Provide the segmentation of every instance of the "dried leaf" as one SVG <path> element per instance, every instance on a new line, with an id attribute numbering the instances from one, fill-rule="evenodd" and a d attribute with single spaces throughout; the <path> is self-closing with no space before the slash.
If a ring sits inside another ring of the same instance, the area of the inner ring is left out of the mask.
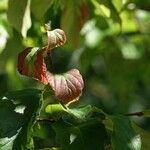
<path id="1" fill-rule="evenodd" d="M 71 70 L 66 73 L 62 75 L 53 75 L 52 73 L 48 72 L 47 73 L 47 78 L 50 86 L 51 86 L 55 93 L 55 95 L 61 102 L 65 104 L 78 100 L 78 99 L 81 95 L 82 94 L 82 90 L 84 86 L 83 80 L 81 75 L 77 69 L 73 69 Z"/>

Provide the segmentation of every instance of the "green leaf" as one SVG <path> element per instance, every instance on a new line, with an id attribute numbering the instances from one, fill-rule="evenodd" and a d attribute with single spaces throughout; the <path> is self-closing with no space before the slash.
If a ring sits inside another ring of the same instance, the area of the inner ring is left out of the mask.
<path id="1" fill-rule="evenodd" d="M 112 141 L 113 148 L 116 150 L 140 150 L 141 148 L 141 139 L 140 135 L 136 133 L 132 127 L 130 120 L 126 117 L 122 116 L 113 116 L 112 118 L 113 124 Z"/>
<path id="2" fill-rule="evenodd" d="M 33 129 L 34 133 L 33 132 L 34 136 L 34 149 L 41 149 L 47 147 L 47 148 L 49 147 L 53 147 L 55 144 L 55 133 L 50 124 L 54 122 L 46 121 L 42 120 L 44 121 L 39 121 L 35 124 Z"/>
<path id="3" fill-rule="evenodd" d="M 8 7 L 8 14 L 7 12 L 8 19 L 10 23 L 17 31 L 21 33 L 23 37 L 26 37 L 28 29 L 31 27 L 31 23 L 30 10 L 30 0 L 9 0 Z"/>
<path id="4" fill-rule="evenodd" d="M 47 105 L 46 109 L 45 107 L 45 112 L 49 114 L 49 116 L 55 119 L 57 119 L 61 117 L 65 114 L 65 109 L 61 106 L 63 105 L 57 104 L 49 104 L 51 105 Z"/>
<path id="5" fill-rule="evenodd" d="M 31 10 L 33 14 L 36 18 L 40 20 L 40 18 L 41 20 L 48 9 L 49 9 L 53 2 L 53 0 L 47 0 L 43 1 L 39 0 L 32 0 L 31 3 Z"/>
<path id="6" fill-rule="evenodd" d="M 150 117 L 150 109 L 146 109 L 148 110 L 144 110 L 143 113 L 144 117 Z"/>
<path id="7" fill-rule="evenodd" d="M 82 4 L 83 1 L 76 0 L 76 1 L 69 0 L 65 5 L 64 12 L 62 13 L 61 20 L 61 28 L 65 31 L 67 39 L 68 39 L 68 43 L 70 43 L 75 47 L 77 47 L 79 38 L 79 33 L 82 26 L 86 20 L 87 19 L 86 17 L 88 16 L 84 16 L 83 18 L 81 18 L 83 11 L 80 10 L 82 6 L 85 14 L 89 12 L 88 11 L 85 4 L 85 7 L 83 2 Z"/>
<path id="8" fill-rule="evenodd" d="M 56 133 L 56 139 L 62 150 L 99 150 L 104 149 L 104 143 L 107 137 L 106 132 L 104 125 L 100 122 L 96 120 L 93 119 L 79 124 L 73 124 L 65 122 L 64 122 L 61 120 L 52 125 Z"/>
<path id="9" fill-rule="evenodd" d="M 77 108 L 69 109 L 69 108 L 66 110 L 69 114 L 74 116 L 79 119 L 87 119 L 89 115 L 90 116 L 92 112 L 92 107 L 89 105 L 86 106 Z"/>
<path id="10" fill-rule="evenodd" d="M 25 59 L 25 62 L 29 68 L 29 70 L 31 70 L 32 71 L 34 67 L 34 65 L 36 58 L 38 50 L 40 50 L 40 48 L 38 47 L 33 47 L 35 48 L 31 48 L 30 52 L 28 53 Z"/>
<path id="11" fill-rule="evenodd" d="M 31 89 L 27 90 L 22 90 L 18 91 L 10 92 L 4 95 L 0 100 L 0 149 L 3 150 L 14 150 L 27 149 L 31 149 L 33 148 L 32 133 L 32 127 L 35 120 L 38 115 L 40 106 L 41 92 L 42 91 L 34 89 Z"/>
<path id="12" fill-rule="evenodd" d="M 114 21 L 120 24 L 121 26 L 121 19 L 118 12 L 117 11 L 117 10 L 113 4 L 111 0 L 98 0 L 99 3 L 110 9 L 111 13 L 111 17 L 113 20 Z"/>

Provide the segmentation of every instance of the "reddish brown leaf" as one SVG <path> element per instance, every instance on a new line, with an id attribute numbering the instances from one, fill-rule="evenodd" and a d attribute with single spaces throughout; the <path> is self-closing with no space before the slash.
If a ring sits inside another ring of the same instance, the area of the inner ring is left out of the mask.
<path id="1" fill-rule="evenodd" d="M 36 48 L 27 48 L 20 53 L 19 52 L 18 59 L 18 70 L 20 74 L 28 76 L 40 81 L 44 84 L 49 84 L 52 88 L 54 91 L 55 95 L 58 99 L 61 102 L 65 104 L 75 101 L 81 96 L 83 87 L 84 85 L 83 80 L 81 75 L 77 69 L 73 69 L 61 75 L 53 75 L 52 73 L 48 72 L 47 73 L 47 68 L 45 63 L 44 60 L 44 55 L 49 53 L 51 49 L 64 44 L 66 40 L 65 32 L 59 29 L 56 29 L 52 31 L 47 31 L 48 35 L 48 45 L 45 47 L 40 49 L 35 47 Z"/>
<path id="2" fill-rule="evenodd" d="M 46 69 L 46 64 L 44 63 L 44 59 L 43 57 L 45 56 L 43 56 L 46 49 L 47 48 L 43 48 L 38 51 L 35 57 L 35 59 L 32 66 L 31 65 L 26 63 L 27 60 L 26 59 L 27 56 L 30 52 L 32 48 L 27 48 L 24 50 L 20 53 L 19 52 L 18 59 L 18 70 L 20 74 L 30 77 L 35 78 L 35 79 L 40 81 L 45 84 L 47 84 L 48 83 L 46 75 L 47 67 Z"/>
<path id="3" fill-rule="evenodd" d="M 48 82 L 46 75 L 47 70 L 46 65 L 44 61 L 44 55 L 43 57 L 45 49 L 41 49 L 37 54 L 37 57 L 35 61 L 35 65 L 34 63 L 35 66 L 33 72 L 34 70 L 34 78 L 40 80 L 43 84 L 47 84 Z"/>
<path id="4" fill-rule="evenodd" d="M 47 30 L 48 40 L 48 49 L 50 49 L 63 45 L 66 41 L 66 37 L 64 31 L 60 29 L 54 29 L 56 30 L 48 31 Z"/>
<path id="5" fill-rule="evenodd" d="M 51 86 L 55 93 L 55 95 L 62 103 L 66 104 L 76 100 L 78 100 L 78 99 L 81 95 L 82 94 L 82 90 L 84 86 L 83 80 L 81 75 L 77 69 L 73 69 L 71 70 L 66 73 L 62 75 L 54 75 L 49 72 L 47 72 L 47 78 L 50 86 Z"/>
<path id="6" fill-rule="evenodd" d="M 26 65 L 25 64 L 25 59 L 29 52 L 30 52 L 31 48 L 30 47 L 25 49 L 20 53 L 18 55 L 18 62 L 17 66 L 19 73 L 24 75 L 28 75 L 28 69 Z"/>

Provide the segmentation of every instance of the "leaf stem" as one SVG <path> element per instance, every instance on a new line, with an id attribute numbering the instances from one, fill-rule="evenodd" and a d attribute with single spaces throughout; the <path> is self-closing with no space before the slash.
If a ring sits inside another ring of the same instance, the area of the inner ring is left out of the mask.
<path id="1" fill-rule="evenodd" d="M 68 109 L 67 106 L 66 106 L 61 102 L 59 102 L 66 111 Z"/>

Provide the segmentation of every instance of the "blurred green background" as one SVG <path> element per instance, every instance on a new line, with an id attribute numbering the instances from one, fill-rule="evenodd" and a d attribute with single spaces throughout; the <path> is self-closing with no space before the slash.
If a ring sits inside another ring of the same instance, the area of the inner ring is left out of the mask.
<path id="1" fill-rule="evenodd" d="M 74 105 L 82 105 L 91 104 L 103 109 L 105 111 L 110 114 L 119 113 L 124 114 L 139 111 L 150 108 L 150 25 L 150 1 L 146 0 L 113 0 L 111 1 L 99 0 L 33 0 L 1 0 L 0 3 L 0 95 L 8 91 L 20 89 L 24 89 L 30 87 L 41 88 L 42 84 L 27 77 L 21 76 L 17 71 L 17 54 L 26 47 L 41 47 L 47 45 L 47 37 L 43 25 L 51 20 L 52 29 L 59 28 L 63 29 L 66 32 L 67 40 L 66 44 L 60 48 L 52 49 L 52 58 L 46 58 L 46 61 L 49 68 L 53 73 L 62 73 L 72 68 L 78 68 L 83 76 L 85 84 L 83 94 L 79 101 Z M 131 117 L 135 122 L 149 131 L 150 120 L 138 117 Z"/>

